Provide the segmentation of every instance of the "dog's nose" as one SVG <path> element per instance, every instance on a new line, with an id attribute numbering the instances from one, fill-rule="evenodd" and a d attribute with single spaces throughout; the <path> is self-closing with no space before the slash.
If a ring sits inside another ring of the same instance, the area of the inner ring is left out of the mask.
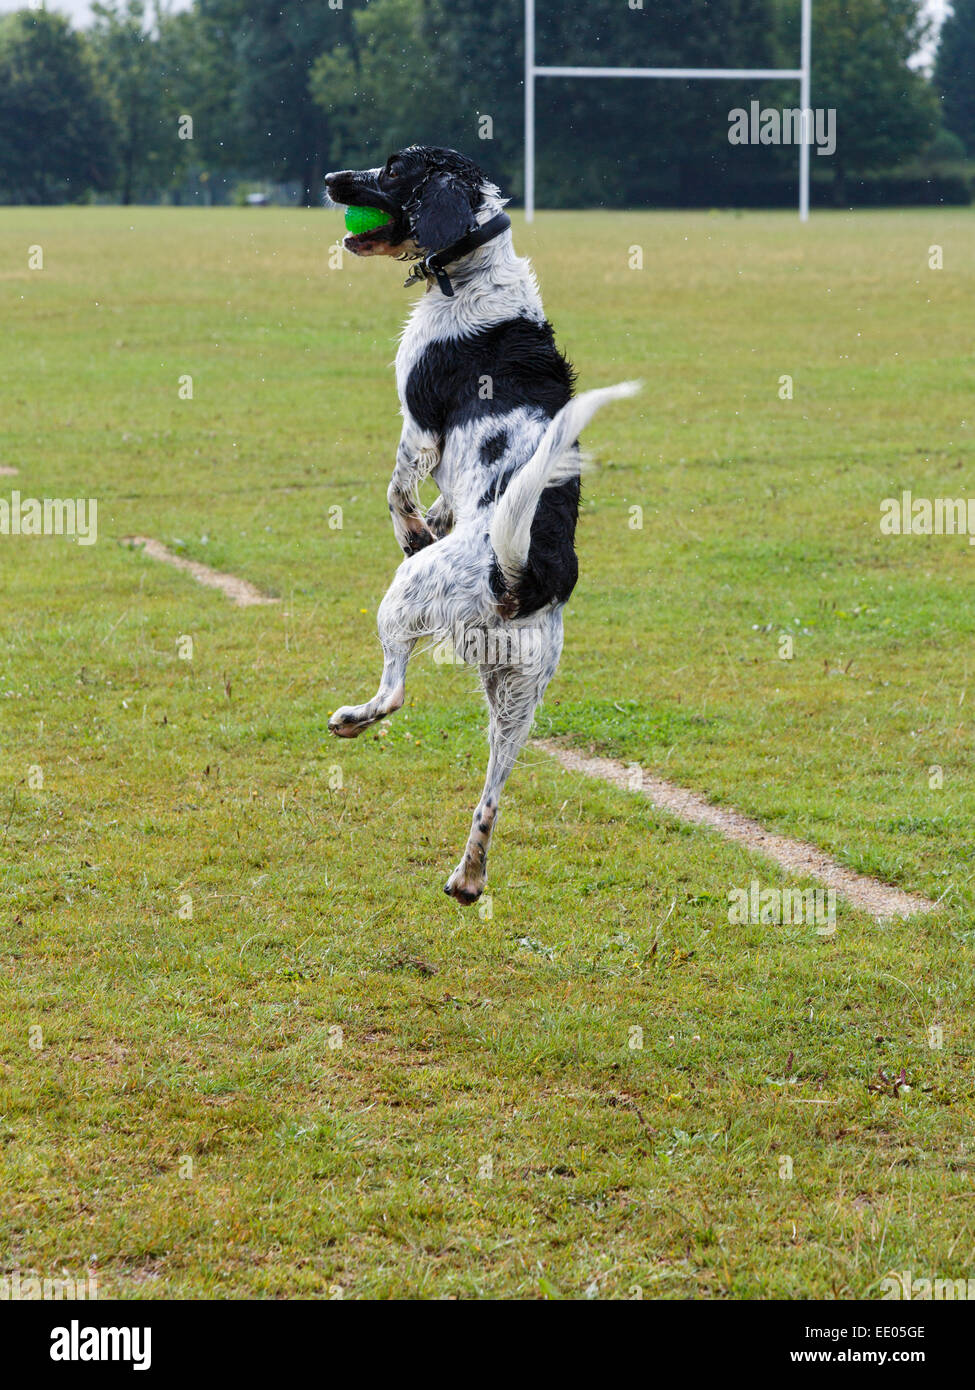
<path id="1" fill-rule="evenodd" d="M 348 200 L 348 182 L 351 171 L 331 171 L 324 176 L 324 200 L 326 205 L 341 206 Z M 336 192 L 341 188 L 345 194 L 343 198 L 341 191 L 336 198 Z"/>

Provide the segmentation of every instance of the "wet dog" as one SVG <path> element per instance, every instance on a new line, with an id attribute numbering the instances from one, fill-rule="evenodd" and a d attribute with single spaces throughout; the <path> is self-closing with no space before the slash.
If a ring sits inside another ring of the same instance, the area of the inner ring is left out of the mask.
<path id="1" fill-rule="evenodd" d="M 462 904 L 474 903 L 485 888 L 488 852 L 502 791 L 561 656 L 564 608 L 579 576 L 574 541 L 580 494 L 579 434 L 600 406 L 640 389 L 632 382 L 573 396 L 574 372 L 555 345 L 530 264 L 515 255 L 501 193 L 472 161 L 453 150 L 413 145 L 391 156 L 382 168 L 328 173 L 325 184 L 332 203 L 377 208 L 390 217 L 384 225 L 345 238 L 344 247 L 359 256 L 390 256 L 414 262 L 409 281 L 426 284 L 405 326 L 395 363 L 403 426 L 387 496 L 394 532 L 406 556 L 378 610 L 378 626 L 385 661 L 378 693 L 365 704 L 338 709 L 328 722 L 332 734 L 351 738 L 403 706 L 407 663 L 418 639 L 449 637 L 457 654 L 478 665 L 489 708 L 490 755 L 486 779 L 463 856 L 444 889 Z M 441 495 L 426 514 L 420 506 L 418 486 L 430 475 Z"/>

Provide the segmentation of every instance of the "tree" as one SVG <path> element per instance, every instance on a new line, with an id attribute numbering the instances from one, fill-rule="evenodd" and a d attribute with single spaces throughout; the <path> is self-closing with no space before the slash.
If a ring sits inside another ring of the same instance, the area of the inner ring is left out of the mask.
<path id="1" fill-rule="evenodd" d="M 813 11 L 813 40 L 812 107 L 836 110 L 836 150 L 831 159 L 834 178 L 834 198 L 838 205 L 845 202 L 845 185 L 849 174 L 891 167 L 919 152 L 932 136 L 936 120 L 936 101 L 924 76 L 907 65 L 925 40 L 929 27 L 922 0 L 816 0 Z"/>
<path id="2" fill-rule="evenodd" d="M 934 86 L 941 97 L 944 125 L 960 139 L 969 155 L 975 155 L 975 0 L 954 0 L 953 8 L 942 25 L 934 75 Z"/>
<path id="3" fill-rule="evenodd" d="M 109 98 L 96 72 L 88 44 L 61 16 L 42 10 L 34 12 L 21 11 L 0 20 L 0 201 L 50 202 L 80 199 L 91 191 L 111 188 L 115 173 L 116 133 Z"/>
<path id="4" fill-rule="evenodd" d="M 455 145 L 474 157 L 512 193 L 522 187 L 523 113 L 523 0 L 374 0 L 355 16 L 351 42 L 320 58 L 313 71 L 311 91 L 332 122 L 332 160 L 345 164 L 376 162 L 394 148 L 413 141 Z M 741 171 L 748 156 L 729 156 L 727 110 L 740 102 L 736 84 L 570 80 L 540 81 L 536 88 L 539 186 L 547 203 L 563 206 L 647 202 L 665 183 L 684 191 L 712 187 L 715 169 Z M 540 62 L 613 66 L 739 66 L 772 65 L 772 0 L 684 0 L 680 8 L 639 0 L 626 4 L 603 0 L 594 5 L 539 5 L 535 47 Z"/>
<path id="5" fill-rule="evenodd" d="M 728 140 L 728 112 L 757 94 L 752 85 L 716 80 L 558 80 L 538 83 L 539 187 L 554 188 L 563 205 L 619 203 L 695 202 L 747 180 L 755 159 L 753 150 L 732 149 Z M 682 0 L 681 5 L 663 5 L 644 0 L 608 5 L 553 7 L 538 35 L 539 61 L 571 65 L 723 68 L 773 66 L 774 17 L 770 0 Z M 776 166 L 779 153 L 760 152 L 764 166 Z M 581 151 L 581 168 L 575 168 L 574 149 Z"/>
<path id="6" fill-rule="evenodd" d="M 329 164 L 347 167 L 365 167 L 382 162 L 387 154 L 410 143 L 457 144 L 461 77 L 448 61 L 444 63 L 443 32 L 437 30 L 437 16 L 414 0 L 374 0 L 368 7 L 357 12 L 348 39 L 317 58 L 310 75 L 309 92 L 319 108 L 327 117 L 330 135 L 327 151 Z M 432 68 L 422 58 L 436 44 L 440 61 Z"/>
<path id="7" fill-rule="evenodd" d="M 304 206 L 318 204 L 329 142 L 329 122 L 325 111 L 313 100 L 309 87 L 309 75 L 319 55 L 352 38 L 352 20 L 342 0 L 317 0 L 313 5 L 300 0 L 198 0 L 200 14 L 214 33 L 220 35 L 231 56 L 234 70 L 232 109 L 239 126 L 238 141 L 247 166 L 257 173 L 282 179 L 300 178 Z"/>
<path id="8" fill-rule="evenodd" d="M 162 90 L 169 112 L 192 120 L 191 138 L 184 131 L 186 162 L 223 171 L 242 168 L 247 162 L 247 152 L 235 111 L 235 95 L 239 72 L 231 35 L 201 16 L 198 7 L 164 15 L 159 29 L 159 55 Z"/>
<path id="9" fill-rule="evenodd" d="M 151 193 L 172 182 L 183 155 L 177 132 L 177 111 L 169 109 L 164 93 L 159 37 L 161 17 L 158 4 L 148 12 L 144 0 L 104 0 L 93 5 L 94 24 L 90 38 L 97 62 L 112 96 L 119 136 L 119 192 L 122 204 L 130 204 L 136 192 Z"/>

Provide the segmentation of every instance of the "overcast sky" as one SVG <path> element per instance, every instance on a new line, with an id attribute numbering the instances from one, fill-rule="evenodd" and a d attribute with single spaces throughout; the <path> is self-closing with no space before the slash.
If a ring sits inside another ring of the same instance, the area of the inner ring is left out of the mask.
<path id="1" fill-rule="evenodd" d="M 47 8 L 60 11 L 70 16 L 77 23 L 86 24 L 91 14 L 89 0 L 48 0 Z M 927 7 L 931 13 L 940 19 L 944 16 L 950 0 L 928 0 Z M 9 11 L 25 7 L 24 0 L 0 0 L 0 12 Z M 190 0 L 171 0 L 171 8 L 178 10 L 189 7 Z"/>
<path id="2" fill-rule="evenodd" d="M 91 18 L 91 7 L 87 0 L 46 0 L 44 7 L 50 10 L 58 11 L 71 17 L 76 24 L 85 25 Z M 0 0 L 0 13 L 26 8 L 41 8 L 40 4 L 30 4 L 30 0 Z M 170 7 L 175 10 L 188 8 L 191 0 L 174 0 Z"/>

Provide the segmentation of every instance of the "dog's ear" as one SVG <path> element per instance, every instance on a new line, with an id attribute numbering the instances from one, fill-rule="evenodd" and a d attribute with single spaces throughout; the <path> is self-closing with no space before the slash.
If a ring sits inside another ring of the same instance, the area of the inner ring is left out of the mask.
<path id="1" fill-rule="evenodd" d="M 471 199 L 463 184 L 451 173 L 439 173 L 427 180 L 419 192 L 414 206 L 411 210 L 414 241 L 429 255 L 448 247 L 476 225 Z"/>

